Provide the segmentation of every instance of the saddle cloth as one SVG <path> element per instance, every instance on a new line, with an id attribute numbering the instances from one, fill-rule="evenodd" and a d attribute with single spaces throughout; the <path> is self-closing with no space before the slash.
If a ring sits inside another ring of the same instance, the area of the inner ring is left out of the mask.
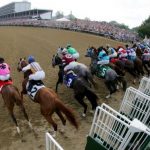
<path id="1" fill-rule="evenodd" d="M 3 87 L 3 86 L 11 84 L 13 84 L 13 82 L 11 80 L 3 81 L 0 80 L 0 94 L 1 92 L 1 91 Z"/>
<path id="2" fill-rule="evenodd" d="M 27 90 L 27 93 L 32 100 L 34 100 L 35 97 L 37 93 L 41 88 L 45 87 L 44 84 L 40 83 L 40 85 L 37 81 L 37 83 L 35 83 L 32 87 L 31 91 L 29 91 Z M 27 89 L 28 89 L 29 83 L 28 81 L 27 83 L 26 88 Z"/>

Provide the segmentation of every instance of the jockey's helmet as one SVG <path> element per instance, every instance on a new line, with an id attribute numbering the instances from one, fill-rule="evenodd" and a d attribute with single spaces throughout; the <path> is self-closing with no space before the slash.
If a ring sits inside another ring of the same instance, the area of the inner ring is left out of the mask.
<path id="1" fill-rule="evenodd" d="M 64 55 L 68 53 L 67 49 L 65 47 L 62 51 L 63 56 Z"/>
<path id="2" fill-rule="evenodd" d="M 106 48 L 109 48 L 110 46 L 110 44 L 106 44 Z"/>
<path id="3" fill-rule="evenodd" d="M 0 64 L 4 62 L 5 61 L 4 58 L 0 57 Z"/>
<path id="4" fill-rule="evenodd" d="M 31 56 L 31 54 L 28 58 L 28 63 L 36 62 L 35 61 L 35 60 L 34 56 Z"/>

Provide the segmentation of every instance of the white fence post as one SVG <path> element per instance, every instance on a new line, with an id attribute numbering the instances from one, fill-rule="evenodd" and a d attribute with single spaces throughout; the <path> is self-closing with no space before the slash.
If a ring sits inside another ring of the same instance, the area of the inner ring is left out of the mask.
<path id="1" fill-rule="evenodd" d="M 46 150 L 64 150 L 56 141 L 48 132 L 45 134 L 46 138 Z"/>

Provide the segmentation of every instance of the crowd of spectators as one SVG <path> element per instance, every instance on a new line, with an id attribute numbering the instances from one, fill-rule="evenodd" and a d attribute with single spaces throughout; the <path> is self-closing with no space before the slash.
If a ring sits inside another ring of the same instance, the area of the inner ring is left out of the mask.
<path id="1" fill-rule="evenodd" d="M 122 29 L 110 23 L 104 22 L 93 21 L 85 20 L 64 21 L 48 20 L 44 20 L 26 19 L 18 19 L 14 20 L 14 19 L 12 20 L 0 21 L 0 25 L 5 25 L 26 26 L 43 27 L 47 27 L 60 29 L 71 30 L 81 32 L 85 32 L 98 35 L 103 36 L 117 40 L 125 42 L 130 42 L 137 41 L 139 38 L 137 33 L 127 29 Z"/>

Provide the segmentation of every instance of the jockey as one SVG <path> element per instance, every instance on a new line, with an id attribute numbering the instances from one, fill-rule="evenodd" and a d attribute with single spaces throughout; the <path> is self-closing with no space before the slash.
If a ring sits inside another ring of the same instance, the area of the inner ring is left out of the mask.
<path id="1" fill-rule="evenodd" d="M 79 57 L 79 54 L 76 49 L 71 46 L 71 44 L 67 44 L 66 48 L 69 54 L 71 54 L 76 61 Z"/>
<path id="2" fill-rule="evenodd" d="M 150 60 L 150 51 L 149 50 L 145 48 L 142 55 L 142 61 L 145 62 L 149 62 Z"/>
<path id="3" fill-rule="evenodd" d="M 29 82 L 28 91 L 31 91 L 32 87 L 35 82 L 35 81 L 39 81 L 44 79 L 45 77 L 45 73 L 41 67 L 38 62 L 36 62 L 34 57 L 33 56 L 29 56 L 28 58 L 28 62 L 29 64 L 21 70 L 24 72 L 28 71 L 26 70 L 31 70 L 32 72 L 32 73 L 29 77 Z"/>
<path id="4" fill-rule="evenodd" d="M 64 73 L 66 73 L 70 70 L 72 70 L 72 67 L 73 69 L 76 64 L 76 62 L 72 55 L 68 53 L 67 49 L 65 47 L 62 52 L 63 57 L 62 58 L 62 62 L 64 67 L 65 65 L 64 69 Z"/>
<path id="5" fill-rule="evenodd" d="M 126 50 L 121 46 L 119 46 L 118 49 L 118 58 L 121 60 L 126 60 L 128 55 Z"/>
<path id="6" fill-rule="evenodd" d="M 98 60 L 97 64 L 98 64 L 102 65 L 109 64 L 109 58 L 110 58 L 103 49 L 104 48 L 100 48 L 98 49 L 99 53 L 98 56 Z"/>
<path id="7" fill-rule="evenodd" d="M 127 45 L 129 44 L 125 45 L 126 47 L 126 49 L 128 56 L 127 55 L 128 60 L 134 61 L 136 58 L 136 51 L 135 53 L 136 49 L 136 45 L 132 45 L 134 46 L 131 48 Z"/>
<path id="8" fill-rule="evenodd" d="M 62 59 L 63 66 L 69 65 L 70 63 L 75 61 L 75 60 L 71 54 L 70 55 L 65 47 L 62 51 L 62 56 L 63 54 Z"/>
<path id="9" fill-rule="evenodd" d="M 2 81 L 6 81 L 10 79 L 10 68 L 8 64 L 3 61 L 5 61 L 4 58 L 0 57 L 0 80 Z"/>
<path id="10" fill-rule="evenodd" d="M 111 58 L 109 59 L 113 58 L 116 58 L 117 57 L 117 53 L 114 48 L 110 47 L 109 43 L 106 47 L 107 48 L 108 56 Z"/>

